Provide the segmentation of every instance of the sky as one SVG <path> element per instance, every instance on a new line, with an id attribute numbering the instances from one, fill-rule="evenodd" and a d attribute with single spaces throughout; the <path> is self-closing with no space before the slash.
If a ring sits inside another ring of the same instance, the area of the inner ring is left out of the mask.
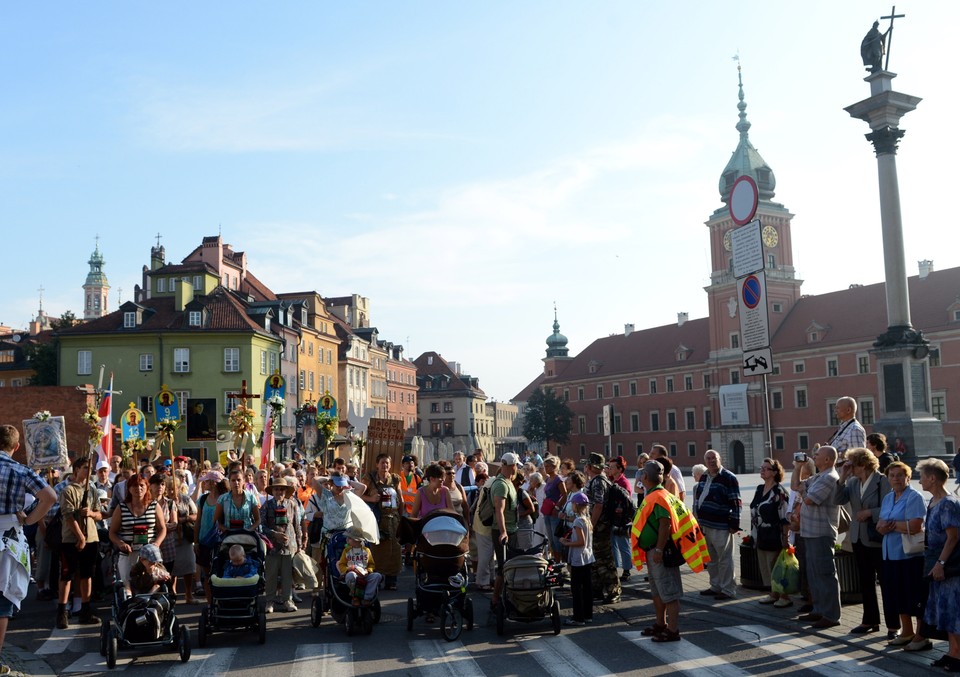
<path id="1" fill-rule="evenodd" d="M 169 262 L 178 262 L 210 234 L 247 253 L 250 269 L 275 292 L 315 289 L 327 297 L 358 293 L 370 298 L 372 321 L 384 339 L 405 345 L 408 358 L 434 350 L 478 378 L 488 397 L 508 401 L 540 372 L 555 307 L 572 356 L 608 334 L 676 322 L 678 311 L 705 317 L 710 268 L 707 219 L 721 205 L 718 180 L 737 143 L 737 64 L 741 67 L 752 141 L 777 176 L 776 200 L 793 213 L 794 261 L 806 295 L 883 281 L 876 160 L 864 124 L 842 109 L 869 96 L 858 46 L 873 22 L 892 7 L 872 0 L 785 2 L 500 1 L 135 3 L 103 1 L 95 3 L 0 3 L 0 214 L 7 286 L 0 298 L 0 324 L 24 329 L 37 311 L 41 286 L 47 313 L 82 312 L 82 287 L 98 234 L 113 308 L 130 299 L 159 232 Z M 960 140 L 954 129 L 957 106 L 955 32 L 960 24 L 960 2 L 898 3 L 890 60 L 896 90 L 924 99 L 900 124 L 906 131 L 897 158 L 908 272 L 928 258 L 938 270 L 960 265 L 960 242 L 953 213 Z"/>

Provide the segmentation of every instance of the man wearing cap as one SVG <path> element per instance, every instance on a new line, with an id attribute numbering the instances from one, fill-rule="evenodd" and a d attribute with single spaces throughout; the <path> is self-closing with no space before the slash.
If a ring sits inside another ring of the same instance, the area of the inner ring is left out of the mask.
<path id="1" fill-rule="evenodd" d="M 97 489 L 107 492 L 108 497 L 113 485 L 113 482 L 110 477 L 110 465 L 108 462 L 100 460 L 96 467 L 96 477 L 94 484 Z"/>
<path id="2" fill-rule="evenodd" d="M 298 552 L 302 537 L 301 523 L 303 518 L 303 507 L 294 496 L 296 482 L 293 478 L 287 477 L 275 480 L 268 489 L 273 496 L 264 504 L 263 531 L 275 547 L 267 556 L 265 566 L 266 596 L 275 595 L 279 580 L 281 592 L 275 603 L 270 601 L 265 609 L 271 614 L 275 606 L 281 611 L 292 612 L 297 610 L 293 597 L 293 557 Z"/>
<path id="3" fill-rule="evenodd" d="M 90 604 L 92 589 L 92 580 L 97 560 L 99 541 L 96 522 L 102 519 L 98 491 L 94 485 L 87 482 L 91 460 L 86 456 L 75 459 L 68 485 L 60 497 L 60 507 L 62 518 L 62 543 L 60 564 L 61 568 L 56 623 L 57 629 L 66 629 L 68 625 L 67 605 L 70 599 L 71 582 L 76 578 L 81 607 L 78 621 L 84 625 L 100 624 L 100 619 L 91 611 Z"/>
<path id="4" fill-rule="evenodd" d="M 517 472 L 519 458 L 515 453 L 509 452 L 502 455 L 499 473 L 490 485 L 490 493 L 494 509 L 494 519 L 491 533 L 496 565 L 496 574 L 492 605 L 497 606 L 500 602 L 500 594 L 503 584 L 503 567 L 508 549 L 517 547 L 517 529 L 518 525 L 517 507 L 518 495 L 513 480 Z"/>
<path id="5" fill-rule="evenodd" d="M 602 519 L 604 502 L 611 485 L 604 473 L 607 461 L 600 453 L 590 453 L 585 468 L 588 481 L 585 491 L 590 503 L 590 515 L 593 528 L 593 546 L 595 559 L 592 572 L 592 580 L 595 597 L 601 599 L 603 604 L 613 604 L 619 602 L 621 593 L 621 586 L 612 548 L 612 526 Z"/>

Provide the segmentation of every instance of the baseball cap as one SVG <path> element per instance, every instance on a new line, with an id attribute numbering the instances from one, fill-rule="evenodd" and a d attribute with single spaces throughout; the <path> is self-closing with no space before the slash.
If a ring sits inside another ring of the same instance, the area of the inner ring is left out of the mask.
<path id="1" fill-rule="evenodd" d="M 162 557 L 159 549 L 155 544 L 149 543 L 142 546 L 138 552 L 139 557 L 153 563 L 158 563 L 162 562 Z"/>
<path id="2" fill-rule="evenodd" d="M 406 455 L 402 457 L 401 463 L 404 463 L 411 462 L 414 460 L 412 456 L 408 455 Z"/>
<path id="3" fill-rule="evenodd" d="M 96 467 L 96 471 L 98 471 L 102 469 L 110 469 L 110 463 L 102 460 L 97 463 Z"/>
<path id="4" fill-rule="evenodd" d="M 573 494 L 571 498 L 571 502 L 579 505 L 588 504 L 589 500 L 587 496 L 582 492 L 578 492 Z"/>
<path id="5" fill-rule="evenodd" d="M 164 460 L 163 464 L 165 467 L 169 467 L 172 466 L 172 460 L 168 458 Z"/>
<path id="6" fill-rule="evenodd" d="M 175 458 L 175 460 L 179 462 L 181 461 L 185 462 L 189 462 L 190 458 L 186 456 L 182 455 L 180 455 Z"/>
<path id="7" fill-rule="evenodd" d="M 344 487 L 349 486 L 349 480 L 346 476 L 342 475 L 335 475 L 330 477 L 332 482 L 335 486 Z"/>
<path id="8" fill-rule="evenodd" d="M 514 466 L 518 464 L 519 460 L 518 455 L 512 452 L 506 452 L 501 458 L 501 464 L 507 465 Z"/>

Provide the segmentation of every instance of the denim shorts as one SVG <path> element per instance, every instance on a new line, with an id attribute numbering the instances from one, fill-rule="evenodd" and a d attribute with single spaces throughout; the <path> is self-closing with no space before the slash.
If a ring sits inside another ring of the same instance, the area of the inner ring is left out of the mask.
<path id="1" fill-rule="evenodd" d="M 0 618 L 12 618 L 14 611 L 14 607 L 13 603 L 0 593 Z"/>

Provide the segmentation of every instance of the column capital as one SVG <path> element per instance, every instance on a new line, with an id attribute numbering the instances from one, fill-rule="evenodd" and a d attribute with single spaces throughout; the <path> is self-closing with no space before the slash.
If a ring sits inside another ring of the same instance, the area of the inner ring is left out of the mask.
<path id="1" fill-rule="evenodd" d="M 897 148 L 899 140 L 904 136 L 905 130 L 895 127 L 888 126 L 877 129 L 870 133 L 865 135 L 865 138 L 873 144 L 875 152 L 878 157 L 882 155 L 896 155 Z"/>

